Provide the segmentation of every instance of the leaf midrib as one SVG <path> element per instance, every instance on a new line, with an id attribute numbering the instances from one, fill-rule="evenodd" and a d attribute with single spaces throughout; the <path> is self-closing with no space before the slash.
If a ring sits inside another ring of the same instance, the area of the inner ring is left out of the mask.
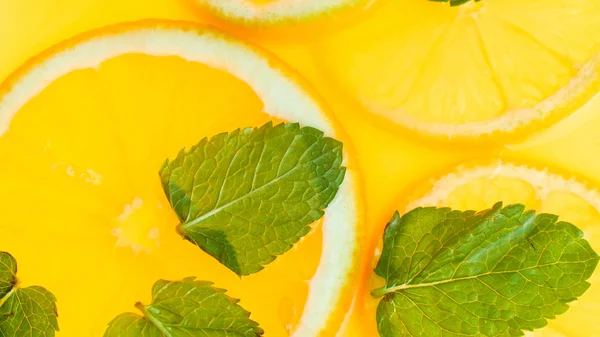
<path id="1" fill-rule="evenodd" d="M 301 163 L 302 160 L 307 153 L 309 153 L 309 150 L 320 142 L 316 142 L 309 146 L 298 160 L 299 165 L 296 166 L 287 172 L 282 175 L 251 191 L 239 197 L 234 199 L 227 203 L 204 214 L 193 220 L 185 223 L 181 227 L 181 229 L 184 230 L 188 229 L 202 222 L 208 218 L 220 212 L 236 203 L 241 200 L 248 197 L 281 180 L 297 170 L 306 166 L 308 163 L 313 162 L 326 154 L 330 152 L 330 151 L 323 152 L 322 154 L 310 161 L 305 163 Z M 226 183 L 223 181 L 223 185 Z"/>
<path id="2" fill-rule="evenodd" d="M 529 270 L 551 266 L 566 264 L 576 264 L 585 263 L 596 259 L 592 258 L 586 260 L 580 261 L 549 263 L 551 264 L 538 265 L 521 269 L 515 270 L 496 272 L 491 272 L 479 274 L 471 276 L 464 277 L 426 283 L 412 284 L 403 284 L 398 286 L 378 288 L 372 292 L 372 296 L 379 297 L 385 296 L 390 293 L 396 292 L 407 289 L 416 288 L 430 287 L 434 286 L 453 282 L 457 282 L 474 279 L 485 276 L 494 275 L 499 275 L 513 273 L 518 273 Z"/>
<path id="3" fill-rule="evenodd" d="M 141 310 L 145 318 L 146 318 L 157 328 L 167 337 L 174 337 L 167 329 L 160 320 L 147 310 L 147 307 L 143 306 L 143 310 L 140 306 L 138 309 Z M 238 336 L 244 336 L 238 331 L 234 330 L 230 328 L 221 328 L 199 327 L 198 328 L 192 327 L 182 327 L 187 330 L 200 331 L 204 332 L 205 331 L 216 331 L 218 332 L 223 331 L 230 332 Z M 152 306 L 156 305 L 155 302 Z"/>

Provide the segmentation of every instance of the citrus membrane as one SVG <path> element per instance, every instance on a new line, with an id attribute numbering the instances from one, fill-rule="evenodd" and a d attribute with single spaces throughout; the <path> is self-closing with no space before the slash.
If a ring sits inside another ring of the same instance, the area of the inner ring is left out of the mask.
<path id="1" fill-rule="evenodd" d="M 58 336 L 100 336 L 110 320 L 120 313 L 134 310 L 133 305 L 138 301 L 149 303 L 151 286 L 159 279 L 175 280 L 190 276 L 215 282 L 216 286 L 227 289 L 267 332 L 266 336 L 314 336 L 338 329 L 353 296 L 351 280 L 358 260 L 357 238 L 360 234 L 361 204 L 351 149 L 346 137 L 313 90 L 281 62 L 266 52 L 236 40 L 216 30 L 191 23 L 161 20 L 149 20 L 112 26 L 80 35 L 55 46 L 30 60 L 7 79 L 0 88 L 0 155 L 7 164 L 0 167 L 0 224 L 3 232 L 0 245 L 20 260 L 20 282 L 42 284 L 57 296 L 61 331 Z M 163 192 L 158 174 L 162 162 L 205 137 L 243 127 L 263 125 L 267 121 L 291 121 L 314 127 L 343 142 L 348 172 L 336 198 L 328 207 L 325 217 L 295 247 L 258 273 L 241 279 L 207 254 L 181 239 L 175 230 L 178 221 Z"/>
<path id="2" fill-rule="evenodd" d="M 367 112 L 365 118 L 395 133 L 405 130 L 439 139 L 466 140 L 479 137 L 514 141 L 516 136 L 536 130 L 570 114 L 597 92 L 599 80 L 600 2 L 588 0 L 488 0 L 451 7 L 446 3 L 427 1 L 388 1 L 381 5 L 368 19 L 349 28 L 326 37 L 314 51 L 315 60 L 336 85 L 340 86 L 349 99 L 356 99 Z"/>

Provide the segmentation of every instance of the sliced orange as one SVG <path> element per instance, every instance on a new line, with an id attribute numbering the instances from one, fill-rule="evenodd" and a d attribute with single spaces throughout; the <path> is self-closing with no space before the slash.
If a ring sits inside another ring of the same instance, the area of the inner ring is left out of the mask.
<path id="1" fill-rule="evenodd" d="M 368 4 L 371 0 L 330 0 L 326 1 L 320 0 L 191 0 L 193 4 L 197 5 L 220 18 L 225 20 L 247 25 L 265 26 L 277 24 L 295 23 L 314 20 L 318 18 L 329 17 L 342 10 Z"/>
<path id="2" fill-rule="evenodd" d="M 58 299 L 60 337 L 102 336 L 108 322 L 118 314 L 131 311 L 136 301 L 149 302 L 149 290 L 157 279 L 174 280 L 189 276 L 211 281 L 240 301 L 266 332 L 266 336 L 330 336 L 337 331 L 353 297 L 352 278 L 357 269 L 362 218 L 362 200 L 352 149 L 346 136 L 312 88 L 280 61 L 267 52 L 232 38 L 216 30 L 192 23 L 154 20 L 123 24 L 89 32 L 59 44 L 33 58 L 8 78 L 0 87 L 0 204 L 0 247 L 14 255 L 19 261 L 21 283 L 34 282 L 48 288 Z M 258 273 L 241 279 L 208 255 L 180 238 L 175 229 L 177 219 L 162 191 L 158 171 L 164 159 L 208 136 L 242 127 L 261 125 L 270 120 L 298 122 L 305 126 L 312 126 L 343 142 L 348 172 L 336 198 L 328 208 L 324 219 L 290 251 Z"/>
<path id="3" fill-rule="evenodd" d="M 599 89 L 600 49 L 600 2 L 593 0 L 498 0 L 473 1 L 451 8 L 448 3 L 420 0 L 384 2 L 369 18 L 349 28 L 326 37 L 315 51 L 315 59 L 329 78 L 342 88 L 348 99 L 355 99 L 367 110 L 366 118 L 396 133 L 409 130 L 417 134 L 448 140 L 466 140 L 482 137 L 505 141 L 548 125 L 568 115 L 588 100 Z"/>
<path id="4" fill-rule="evenodd" d="M 413 194 L 403 196 L 398 206 L 399 212 L 406 212 L 420 206 L 432 206 L 449 207 L 460 210 L 481 210 L 489 208 L 497 202 L 502 200 L 505 204 L 518 203 L 526 205 L 528 209 L 559 215 L 559 219 L 573 223 L 584 232 L 585 237 L 596 251 L 600 251 L 600 191 L 575 178 L 553 173 L 547 169 L 539 169 L 521 164 L 499 160 L 490 162 L 472 163 L 462 166 L 415 189 Z M 576 301 L 569 304 L 570 308 L 567 312 L 548 322 L 548 326 L 530 333 L 529 336 L 550 337 L 574 336 L 574 331 L 586 332 L 580 336 L 600 336 L 600 327 L 595 320 L 600 314 L 600 272 L 596 272 L 589 281 L 592 285 L 584 295 Z M 375 317 L 375 309 L 379 300 L 367 297 L 364 307 L 364 317 Z M 376 333 L 375 320 L 365 320 L 366 330 Z M 383 281 L 374 276 L 371 280 L 371 287 L 376 288 Z"/>

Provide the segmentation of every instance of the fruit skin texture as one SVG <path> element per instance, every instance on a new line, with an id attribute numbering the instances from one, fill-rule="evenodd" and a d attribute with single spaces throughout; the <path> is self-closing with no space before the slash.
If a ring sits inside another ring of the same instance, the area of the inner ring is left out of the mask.
<path id="1" fill-rule="evenodd" d="M 217 46 L 230 48 L 259 60 L 260 67 L 268 67 L 270 78 L 285 82 L 293 97 L 285 96 L 284 100 L 276 95 L 277 85 L 265 85 L 259 81 L 264 79 L 246 71 L 253 66 L 234 69 L 244 73 L 247 84 L 261 84 L 262 91 L 253 87 L 265 103 L 265 112 L 273 117 L 296 121 L 308 126 L 314 126 L 344 143 L 345 154 L 354 152 L 348 138 L 323 101 L 313 88 L 285 64 L 269 52 L 236 39 L 218 30 L 192 22 L 153 19 L 114 25 L 84 33 L 58 44 L 34 57 L 14 72 L 0 87 L 0 137 L 7 131 L 13 117 L 24 104 L 41 92 L 54 80 L 74 70 L 92 68 L 106 60 L 94 53 L 85 54 L 85 60 L 75 57 L 64 63 L 47 64 L 47 60 L 63 56 L 67 53 L 71 56 L 76 56 L 77 47 L 91 45 L 98 40 L 109 41 L 120 36 L 133 33 L 152 34 L 165 31 L 218 41 Z M 356 291 L 353 281 L 359 270 L 358 266 L 363 260 L 358 243 L 364 235 L 361 226 L 364 222 L 362 183 L 358 176 L 358 165 L 351 156 L 346 156 L 349 168 L 339 196 L 331 203 L 332 214 L 326 218 L 323 226 L 325 246 L 330 246 L 330 252 L 324 251 L 320 265 L 311 283 L 311 291 L 307 303 L 307 309 L 326 299 L 330 300 L 331 308 L 305 311 L 294 336 L 333 335 L 338 331 Z M 295 113 L 276 107 L 296 98 L 300 100 L 311 110 Z M 119 53 L 122 49 L 111 51 L 108 44 L 101 47 L 99 55 L 107 54 L 109 58 L 119 56 L 138 45 L 125 47 L 125 52 Z M 232 68 L 220 57 L 216 65 L 226 71 L 231 72 Z M 339 249 L 343 249 L 346 262 L 339 264 Z M 333 263 L 334 268 L 341 273 L 335 277 L 329 277 Z M 178 54 L 181 50 L 171 51 L 169 55 L 186 57 Z M 350 226 L 340 235 L 340 226 Z M 165 55 L 154 50 L 150 54 Z M 140 44 L 141 49 L 149 44 Z M 30 77 L 32 72 L 39 76 Z M 344 209 L 345 213 L 334 210 Z M 327 222 L 333 223 L 328 227 Z"/>
<path id="2" fill-rule="evenodd" d="M 370 6 L 373 0 L 308 0 L 297 5 L 298 1 L 288 0 L 280 0 L 270 1 L 266 3 L 257 4 L 250 0 L 188 0 L 192 6 L 197 7 L 226 22 L 230 22 L 239 25 L 251 27 L 276 27 L 317 21 L 320 19 L 331 19 L 337 16 L 341 13 Z"/>

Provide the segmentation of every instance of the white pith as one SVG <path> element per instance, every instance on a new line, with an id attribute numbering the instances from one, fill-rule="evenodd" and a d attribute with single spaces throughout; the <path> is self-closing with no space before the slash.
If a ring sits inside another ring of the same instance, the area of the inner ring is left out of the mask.
<path id="1" fill-rule="evenodd" d="M 406 210 L 410 210 L 422 206 L 442 206 L 450 194 L 459 187 L 472 181 L 479 178 L 490 178 L 498 176 L 522 180 L 528 183 L 535 189 L 537 198 L 541 200 L 545 199 L 550 192 L 567 192 L 580 197 L 587 201 L 591 206 L 600 212 L 600 193 L 595 189 L 589 187 L 573 178 L 567 179 L 559 175 L 547 171 L 549 170 L 540 170 L 525 166 L 502 162 L 499 159 L 494 165 L 470 167 L 460 167 L 455 171 L 444 176 L 434 182 L 432 188 L 425 196 L 413 201 L 407 205 Z"/>
<path id="2" fill-rule="evenodd" d="M 566 85 L 532 107 L 526 108 L 510 109 L 504 112 L 501 116 L 481 121 L 466 122 L 458 124 L 450 123 L 439 123 L 423 121 L 411 115 L 404 113 L 401 108 L 395 110 L 383 107 L 367 99 L 361 100 L 363 106 L 374 113 L 390 120 L 409 129 L 428 134 L 443 136 L 449 138 L 466 136 L 470 137 L 491 134 L 495 132 L 510 132 L 530 123 L 543 120 L 575 98 L 585 93 L 592 82 L 599 79 L 598 68 L 600 61 L 600 53 L 583 65 L 577 73 Z"/>
<path id="3" fill-rule="evenodd" d="M 0 98 L 0 138 L 9 130 L 11 120 L 26 103 L 39 94 L 55 80 L 75 70 L 98 67 L 104 61 L 124 54 L 139 53 L 155 56 L 177 56 L 192 62 L 198 62 L 229 73 L 247 83 L 264 103 L 264 111 L 271 116 L 320 129 L 328 136 L 336 137 L 335 131 L 316 99 L 280 69 L 251 47 L 224 36 L 220 33 L 209 29 L 192 29 L 173 26 L 165 27 L 155 24 L 137 24 L 128 29 L 114 33 L 96 36 L 69 47 L 58 49 L 16 80 Z M 305 308 L 299 324 L 292 336 L 298 337 L 315 337 L 326 327 L 330 312 L 335 309 L 340 299 L 340 293 L 352 271 L 354 255 L 356 247 L 355 237 L 358 212 L 356 205 L 355 172 L 348 167 L 348 173 L 335 198 L 328 208 L 322 224 L 323 236 L 323 250 L 317 271 L 310 283 L 310 290 Z"/>
<path id="4" fill-rule="evenodd" d="M 288 19 L 296 21 L 302 18 L 314 16 L 320 13 L 329 12 L 336 9 L 353 5 L 363 0 L 277 0 L 264 3 L 259 3 L 249 0 L 195 0 L 211 8 L 226 17 L 249 22 L 255 21 L 268 22 L 274 22 Z"/>

